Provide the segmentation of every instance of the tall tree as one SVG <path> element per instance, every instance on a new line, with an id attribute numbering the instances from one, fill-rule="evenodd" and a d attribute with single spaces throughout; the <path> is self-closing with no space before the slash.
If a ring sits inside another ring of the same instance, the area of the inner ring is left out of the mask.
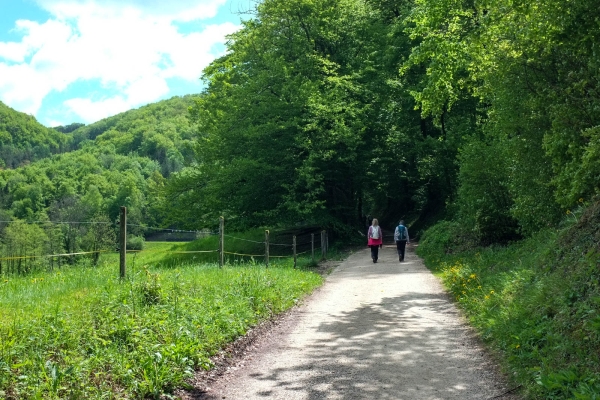
<path id="1" fill-rule="evenodd" d="M 190 181 L 201 205 L 201 214 L 212 220 L 220 213 L 225 213 L 248 225 L 270 221 L 320 219 L 331 213 L 333 220 L 347 223 L 352 216 L 363 171 L 360 155 L 365 149 L 365 107 L 362 90 L 356 81 L 356 67 L 365 48 L 361 38 L 365 30 L 365 6 L 356 1 L 292 1 L 271 0 L 259 3 L 255 18 L 244 23 L 244 28 L 230 37 L 229 53 L 204 70 L 209 90 L 198 102 L 193 114 L 199 126 L 200 138 L 197 161 L 198 169 L 196 176 L 201 182 Z"/>

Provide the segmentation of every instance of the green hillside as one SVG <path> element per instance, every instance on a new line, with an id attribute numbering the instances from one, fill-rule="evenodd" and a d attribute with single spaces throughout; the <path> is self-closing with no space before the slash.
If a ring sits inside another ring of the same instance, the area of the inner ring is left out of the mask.
<path id="1" fill-rule="evenodd" d="M 71 142 L 71 138 L 63 133 L 57 131 L 43 126 L 32 116 L 18 112 L 0 102 L 0 167 L 9 168 L 15 168 L 23 164 L 56 154 L 68 150 Z"/>
<path id="2" fill-rule="evenodd" d="M 128 207 L 129 234 L 140 236 L 149 232 L 144 227 L 162 227 L 168 223 L 165 204 L 162 190 L 169 175 L 180 170 L 192 156 L 194 131 L 188 119 L 188 108 L 193 102 L 192 96 L 169 99 L 117 115 L 87 126 L 72 125 L 58 128 L 67 134 L 42 127 L 33 119 L 8 109 L 7 113 L 18 118 L 20 130 L 11 143 L 22 137 L 32 137 L 40 143 L 45 139 L 59 137 L 64 140 L 63 153 L 28 161 L 22 167 L 0 170 L 0 221 L 15 221 L 10 224 L 0 224 L 0 255 L 15 257 L 36 254 L 50 254 L 96 250 L 100 247 L 113 249 L 115 244 L 116 227 L 120 206 Z M 28 269 L 44 268 L 44 262 L 26 262 Z M 35 224 L 17 224 L 18 220 Z"/>
<path id="3" fill-rule="evenodd" d="M 503 367 L 518 387 L 522 387 L 529 399 L 597 399 L 600 392 L 600 277 L 598 266 L 600 260 L 600 202 L 589 205 L 583 204 L 574 210 L 558 229 L 545 229 L 526 239 L 508 246 L 468 247 L 461 238 L 460 226 L 447 222 L 439 224 L 425 234 L 418 251 L 430 268 L 439 275 L 451 292 L 454 298 L 491 349 L 495 352 Z"/>
<path id="4" fill-rule="evenodd" d="M 195 96 L 190 95 L 181 97 L 176 97 L 151 104 L 110 117 L 89 125 L 80 127 L 71 133 L 73 149 L 81 149 L 89 146 L 103 148 L 113 148 L 117 154 L 127 155 L 133 153 L 153 159 L 160 164 L 162 173 L 166 176 L 181 169 L 185 161 L 189 161 L 193 155 L 192 144 L 195 135 L 194 128 L 188 119 L 189 107 L 193 105 Z"/>

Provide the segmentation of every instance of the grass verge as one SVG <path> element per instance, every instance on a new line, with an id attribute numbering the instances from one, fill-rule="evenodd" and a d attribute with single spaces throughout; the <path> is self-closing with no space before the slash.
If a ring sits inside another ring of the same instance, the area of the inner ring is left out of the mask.
<path id="1" fill-rule="evenodd" d="M 456 235 L 451 235 L 452 223 L 442 222 L 426 233 L 417 251 L 427 265 L 445 284 L 490 348 L 496 352 L 504 368 L 516 385 L 522 385 L 525 397 L 536 399 L 600 399 L 600 261 L 600 205 L 596 204 L 558 230 L 546 230 L 524 241 L 505 247 L 471 248 L 465 247 L 457 251 Z"/>
<path id="2" fill-rule="evenodd" d="M 219 269 L 215 263 L 202 263 L 188 258 L 179 263 L 171 262 L 164 269 L 164 250 L 181 250 L 181 245 L 148 243 L 147 250 L 128 256 L 128 274 L 124 281 L 118 280 L 118 264 L 114 255 L 106 257 L 98 268 L 84 267 L 25 277 L 11 277 L 0 282 L 0 398 L 15 399 L 105 399 L 158 398 L 185 384 L 185 380 L 198 368 L 211 368 L 210 357 L 225 345 L 259 322 L 287 309 L 323 282 L 321 276 L 303 268 L 294 269 L 290 259 L 280 259 L 268 269 L 254 262 L 242 262 Z M 311 260 L 304 260 L 299 265 L 307 265 Z"/>

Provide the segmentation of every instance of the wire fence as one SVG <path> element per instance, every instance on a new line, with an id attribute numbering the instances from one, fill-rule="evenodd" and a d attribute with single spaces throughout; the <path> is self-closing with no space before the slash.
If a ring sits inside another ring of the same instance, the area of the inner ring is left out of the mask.
<path id="1" fill-rule="evenodd" d="M 78 265 L 84 262 L 96 265 L 101 254 L 119 253 L 120 257 L 120 275 L 123 279 L 126 274 L 127 254 L 136 254 L 142 251 L 147 254 L 160 253 L 164 255 L 206 255 L 215 254 L 220 267 L 231 262 L 238 262 L 245 259 L 263 259 L 267 268 L 271 259 L 293 258 L 294 267 L 297 267 L 297 257 L 310 254 L 312 261 L 326 258 L 328 246 L 328 237 L 326 231 L 320 229 L 315 240 L 315 232 L 301 234 L 302 240 L 299 244 L 295 234 L 290 238 L 291 243 L 270 242 L 270 232 L 265 230 L 265 240 L 261 241 L 225 234 L 224 218 L 219 219 L 219 230 L 186 230 L 182 229 L 154 227 L 136 223 L 127 223 L 125 207 L 119 222 L 105 221 L 0 221 L 0 276 L 13 274 L 22 275 L 45 270 L 51 270 L 69 265 Z M 142 245 L 136 241 L 137 237 L 128 237 L 129 230 L 140 232 L 158 232 L 166 234 L 187 234 L 194 238 L 218 237 L 218 245 L 211 249 L 189 250 L 142 250 Z M 250 249 L 246 247 L 241 251 L 240 245 L 230 245 L 236 241 L 244 242 L 251 245 Z M 260 252 L 254 251 L 260 248 Z"/>

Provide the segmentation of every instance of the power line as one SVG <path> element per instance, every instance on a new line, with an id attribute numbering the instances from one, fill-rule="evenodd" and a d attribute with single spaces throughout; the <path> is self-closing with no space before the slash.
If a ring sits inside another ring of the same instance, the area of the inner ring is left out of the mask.
<path id="1" fill-rule="evenodd" d="M 262 242 L 246 239 L 245 239 L 224 234 L 223 236 L 234 239 L 243 241 L 250 242 L 258 244 L 265 244 L 265 242 L 263 240 Z"/>
<path id="2" fill-rule="evenodd" d="M 115 224 L 111 222 L 95 221 L 23 221 L 16 220 L 12 221 L 0 221 L 0 223 L 15 223 L 38 224 L 98 224 L 109 225 L 113 225 Z"/>

